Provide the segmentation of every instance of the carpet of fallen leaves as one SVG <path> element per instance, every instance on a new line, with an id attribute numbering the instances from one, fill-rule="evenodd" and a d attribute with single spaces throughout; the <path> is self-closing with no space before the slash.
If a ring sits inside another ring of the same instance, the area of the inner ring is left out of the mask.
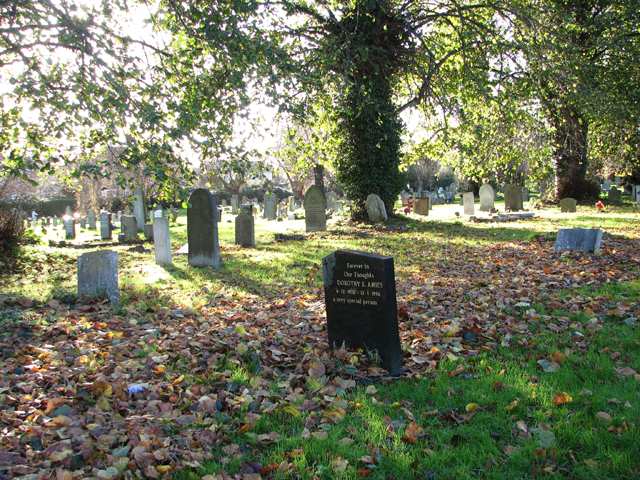
<path id="1" fill-rule="evenodd" d="M 322 290 L 306 285 L 306 290 L 284 291 L 277 295 L 225 295 L 223 290 L 208 292 L 196 308 L 133 306 L 119 312 L 102 303 L 70 305 L 56 299 L 42 305 L 29 300 L 3 305 L 4 333 L 0 340 L 0 475 L 29 479 L 114 478 L 162 478 L 186 466 L 197 467 L 218 452 L 218 461 L 238 454 L 238 445 L 229 443 L 229 432 L 247 431 L 259 416 L 280 412 L 319 411 L 317 418 L 339 414 L 334 401 L 343 392 L 367 381 L 384 380 L 387 373 L 370 362 L 363 352 L 328 349 Z M 577 348 L 588 346 L 589 336 L 607 316 L 640 317 L 638 299 L 612 304 L 599 297 L 559 295 L 571 288 L 637 279 L 640 256 L 637 239 L 607 238 L 600 253 L 553 253 L 553 243 L 543 240 L 445 248 L 435 255 L 428 242 L 414 244 L 414 256 L 395 259 L 404 377 L 433 373 L 443 355 L 475 356 L 479 351 L 534 341 L 528 327 L 532 324 L 557 332 L 569 328 L 569 314 L 583 312 L 592 320 Z M 277 466 L 271 474 L 263 470 L 263 478 L 271 478 L 277 471 L 294 473 L 294 463 Z M 257 441 L 266 444 L 279 440 L 278 431 L 258 436 Z M 239 378 L 233 365 L 247 367 L 248 380 Z M 243 405 L 249 405 L 247 414 L 237 415 Z"/>

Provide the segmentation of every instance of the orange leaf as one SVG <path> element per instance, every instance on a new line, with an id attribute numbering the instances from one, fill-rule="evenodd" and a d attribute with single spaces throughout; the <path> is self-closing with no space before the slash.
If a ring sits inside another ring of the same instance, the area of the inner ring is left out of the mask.
<path id="1" fill-rule="evenodd" d="M 555 362 L 559 364 L 562 364 L 566 358 L 564 354 L 558 350 L 550 355 L 550 358 Z"/>
<path id="2" fill-rule="evenodd" d="M 428 433 L 420 426 L 414 422 L 411 422 L 407 427 L 405 434 L 407 438 L 415 440 L 424 436 Z"/>
<path id="3" fill-rule="evenodd" d="M 246 432 L 251 428 L 251 424 L 249 423 L 247 423 L 238 430 L 237 434 L 242 434 Z"/>
<path id="4" fill-rule="evenodd" d="M 372 470 L 367 468 L 362 468 L 357 470 L 356 475 L 361 478 L 365 478 L 369 476 L 372 472 Z"/>
<path id="5" fill-rule="evenodd" d="M 566 392 L 562 392 L 555 395 L 552 401 L 552 404 L 558 406 L 568 403 L 572 402 L 572 397 L 567 394 Z"/>

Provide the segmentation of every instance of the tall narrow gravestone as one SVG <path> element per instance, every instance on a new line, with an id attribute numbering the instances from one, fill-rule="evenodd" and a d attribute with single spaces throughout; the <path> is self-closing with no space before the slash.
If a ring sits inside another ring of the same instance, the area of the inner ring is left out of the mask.
<path id="1" fill-rule="evenodd" d="M 76 238 L 75 225 L 75 219 L 72 217 L 65 216 L 64 218 L 63 216 L 63 220 L 65 231 L 65 235 L 67 240 L 73 240 Z"/>
<path id="2" fill-rule="evenodd" d="M 252 215 L 247 212 L 244 208 L 235 219 L 235 244 L 247 247 L 255 247 L 254 223 L 254 219 Z"/>
<path id="3" fill-rule="evenodd" d="M 87 214 L 88 228 L 91 230 L 96 230 L 96 215 L 94 210 L 93 209 L 89 209 Z"/>
<path id="4" fill-rule="evenodd" d="M 144 231 L 144 224 L 146 223 L 145 210 L 144 200 L 142 188 L 139 186 L 134 189 L 133 210 L 133 214 L 137 222 L 136 227 L 138 231 Z"/>
<path id="5" fill-rule="evenodd" d="M 521 211 L 523 208 L 523 204 L 522 187 L 518 185 L 509 185 L 504 188 L 505 209 L 512 212 Z"/>
<path id="6" fill-rule="evenodd" d="M 277 210 L 277 199 L 276 195 L 270 194 L 264 194 L 264 211 L 263 218 L 269 220 L 275 220 L 277 215 L 276 208 Z"/>
<path id="7" fill-rule="evenodd" d="M 78 258 L 78 294 L 105 297 L 109 300 L 111 304 L 117 305 L 119 301 L 118 276 L 118 253 L 108 250 L 85 253 Z"/>
<path id="8" fill-rule="evenodd" d="M 467 215 L 471 216 L 475 214 L 474 205 L 475 198 L 474 197 L 474 193 L 472 192 L 467 192 L 463 194 L 463 196 L 464 214 Z"/>
<path id="9" fill-rule="evenodd" d="M 479 211 L 487 212 L 494 208 L 495 193 L 493 188 L 488 184 L 482 184 L 479 190 L 480 204 Z"/>
<path id="10" fill-rule="evenodd" d="M 189 207 L 187 210 L 187 227 L 189 251 L 188 254 L 188 261 L 189 265 L 199 267 L 208 267 L 219 268 L 220 264 L 219 245 L 218 241 L 217 208 L 215 199 L 209 191 L 204 189 L 196 189 L 192 194 L 189 200 Z"/>
<path id="11" fill-rule="evenodd" d="M 100 212 L 101 235 L 101 239 L 106 240 L 112 239 L 111 220 L 111 214 L 107 212 Z"/>
<path id="12" fill-rule="evenodd" d="M 575 228 L 571 229 L 567 228 L 560 228 L 557 235 L 554 252 L 565 250 L 576 250 L 591 251 L 598 250 L 600 247 L 603 231 L 599 229 L 589 229 Z"/>
<path id="13" fill-rule="evenodd" d="M 238 206 L 239 202 L 238 195 L 233 195 L 232 194 L 231 199 L 232 215 L 237 215 L 238 213 Z"/>
<path id="14" fill-rule="evenodd" d="M 317 185 L 312 185 L 307 191 L 304 198 L 303 207 L 305 211 L 305 223 L 307 232 L 324 231 L 326 230 L 326 214 L 327 202 L 325 196 Z"/>
<path id="15" fill-rule="evenodd" d="M 393 258 L 369 253 L 350 250 L 339 250 L 323 258 L 322 262 L 328 333 L 329 348 L 339 348 L 344 344 L 351 348 L 361 348 L 366 351 L 378 354 L 384 368 L 393 373 L 401 370 L 401 353 L 398 328 L 396 291 Z"/>
<path id="16" fill-rule="evenodd" d="M 155 260 L 157 265 L 172 265 L 171 253 L 170 238 L 169 222 L 167 217 L 160 216 L 153 219 L 153 234 L 155 253 Z"/>

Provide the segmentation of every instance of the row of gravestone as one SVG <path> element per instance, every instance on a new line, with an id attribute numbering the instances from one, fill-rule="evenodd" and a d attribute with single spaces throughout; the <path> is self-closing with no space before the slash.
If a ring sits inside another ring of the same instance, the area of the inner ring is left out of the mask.
<path id="1" fill-rule="evenodd" d="M 359 348 L 380 358 L 383 367 L 393 374 L 401 370 L 401 350 L 398 325 L 395 277 L 393 258 L 372 253 L 349 250 L 338 250 L 322 259 L 323 277 L 329 346 L 336 349 L 345 346 L 355 349 Z M 107 297 L 111 303 L 117 305 L 119 300 L 118 279 L 118 254 L 107 250 L 87 253 L 78 258 L 78 293 L 82 295 L 97 295 Z M 206 215 L 209 220 L 204 228 L 200 223 L 190 229 L 190 250 L 189 264 L 199 266 L 210 266 L 202 252 L 203 243 L 191 243 L 196 235 L 206 239 L 216 238 L 216 223 L 211 205 L 215 205 L 215 201 L 208 191 L 195 191 L 191 201 L 193 211 L 188 220 L 194 221 Z M 597 229 L 559 229 L 554 251 L 571 250 L 599 250 L 603 232 Z M 154 228 L 161 223 L 168 229 L 168 220 L 162 217 L 154 219 Z M 249 214 L 242 212 L 239 216 Z"/>

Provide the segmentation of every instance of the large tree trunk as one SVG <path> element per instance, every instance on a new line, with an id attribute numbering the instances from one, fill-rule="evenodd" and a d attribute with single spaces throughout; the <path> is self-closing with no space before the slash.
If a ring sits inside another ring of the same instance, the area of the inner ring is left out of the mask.
<path id="1" fill-rule="evenodd" d="M 325 169 L 324 165 L 320 164 L 315 164 L 313 167 L 315 185 L 319 187 L 323 194 L 326 194 L 324 183 L 324 173 Z"/>
<path id="2" fill-rule="evenodd" d="M 577 200 L 581 200 L 591 196 L 589 183 L 585 178 L 588 165 L 588 123 L 582 114 L 574 107 L 565 105 L 553 110 L 552 119 L 555 127 L 553 160 L 554 160 L 556 183 L 556 196 L 558 200 L 569 197 Z"/>

